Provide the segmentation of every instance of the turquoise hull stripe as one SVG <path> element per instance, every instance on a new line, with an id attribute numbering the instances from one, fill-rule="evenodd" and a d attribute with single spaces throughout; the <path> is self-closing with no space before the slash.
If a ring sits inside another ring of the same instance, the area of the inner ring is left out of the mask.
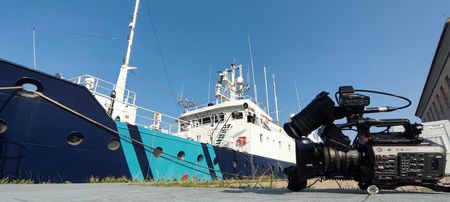
<path id="1" fill-rule="evenodd" d="M 130 173 L 131 178 L 134 180 L 143 181 L 144 177 L 141 170 L 137 156 L 132 143 L 129 139 L 122 137 L 120 137 L 120 141 L 126 160 Z M 116 122 L 117 128 L 119 133 L 129 138 L 130 138 L 130 133 L 129 133 L 127 124 L 120 122 Z"/>
<path id="2" fill-rule="evenodd" d="M 222 180 L 223 178 L 222 174 L 220 170 L 220 167 L 218 163 L 216 164 L 214 164 L 214 162 L 213 163 L 213 165 L 216 175 L 216 176 L 218 180 Z M 215 151 L 212 145 L 208 144 L 206 144 L 211 158 L 211 161 L 213 161 L 216 157 Z"/>
<path id="3" fill-rule="evenodd" d="M 161 147 L 163 152 L 174 156 L 176 158 L 163 154 L 159 157 L 155 156 L 150 148 L 146 149 L 146 154 L 153 176 L 154 180 L 171 180 L 189 179 L 212 180 L 211 175 L 210 175 L 201 144 L 197 142 L 178 137 L 157 131 L 148 129 L 142 127 L 138 127 L 141 137 L 143 143 L 154 148 Z M 176 157 L 180 151 L 184 151 L 184 160 L 195 163 L 195 165 L 183 161 L 177 158 Z M 203 159 L 199 162 L 197 160 L 198 155 L 203 155 Z"/>

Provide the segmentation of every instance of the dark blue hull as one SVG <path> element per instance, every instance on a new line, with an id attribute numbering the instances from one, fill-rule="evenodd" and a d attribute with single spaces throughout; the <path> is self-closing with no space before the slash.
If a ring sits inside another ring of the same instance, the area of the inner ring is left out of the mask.
<path id="1" fill-rule="evenodd" d="M 90 177 L 102 178 L 107 177 L 125 177 L 136 180 L 155 179 L 153 180 L 189 179 L 193 178 L 207 180 L 229 178 L 236 178 L 244 176 L 272 175 L 283 176 L 281 169 L 293 164 L 217 147 L 177 137 L 156 131 L 112 120 L 93 96 L 85 87 L 30 69 L 4 61 L 0 61 L 0 87 L 20 86 L 25 83 L 31 84 L 37 87 L 39 91 L 52 99 L 94 120 L 99 123 L 120 133 L 112 133 L 63 109 L 32 93 L 28 93 L 22 90 L 0 90 L 0 123 L 7 127 L 6 131 L 0 134 L 0 178 L 19 179 L 29 179 L 39 182 L 49 181 L 54 182 L 87 182 Z M 118 144 L 109 144 L 117 140 Z M 178 154 L 185 154 L 179 159 Z"/>

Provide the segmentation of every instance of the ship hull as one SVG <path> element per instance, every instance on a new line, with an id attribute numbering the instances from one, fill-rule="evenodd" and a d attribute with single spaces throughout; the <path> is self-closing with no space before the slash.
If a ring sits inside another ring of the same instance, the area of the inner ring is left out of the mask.
<path id="1" fill-rule="evenodd" d="M 33 180 L 35 182 L 88 182 L 89 178 L 122 177 L 140 181 L 147 180 L 197 179 L 202 180 L 211 180 L 269 175 L 282 176 L 282 169 L 293 164 L 285 162 L 214 146 L 178 137 L 161 132 L 117 121 L 112 120 L 90 92 L 84 87 L 53 76 L 5 61 L 0 61 L 0 87 L 6 87 L 28 85 L 36 87 L 37 91 L 89 119 L 84 119 L 78 115 L 39 96 L 34 93 L 21 90 L 0 90 L 0 123 L 7 129 L 0 134 L 0 178 Z M 111 129 L 118 132 L 107 131 Z"/>

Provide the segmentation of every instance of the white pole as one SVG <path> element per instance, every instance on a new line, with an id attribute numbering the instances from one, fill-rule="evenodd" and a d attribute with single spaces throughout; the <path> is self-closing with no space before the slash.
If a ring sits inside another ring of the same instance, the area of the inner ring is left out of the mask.
<path id="1" fill-rule="evenodd" d="M 279 123 L 279 114 L 277 101 L 276 86 L 275 80 L 275 76 L 276 75 L 272 74 L 273 82 L 274 93 L 275 107 L 276 118 L 276 122 Z"/>
<path id="2" fill-rule="evenodd" d="M 299 97 L 297 86 L 296 80 L 295 82 L 295 86 L 296 94 L 298 105 L 299 111 L 301 111 L 301 107 Z"/>
<path id="3" fill-rule="evenodd" d="M 35 27 L 32 27 L 32 31 L 33 47 L 33 61 L 34 69 L 37 69 L 36 60 L 36 51 L 35 46 L 36 48 L 35 37 Z"/>
<path id="4" fill-rule="evenodd" d="M 266 69 L 266 65 L 264 65 L 264 76 L 265 86 L 266 102 L 266 111 L 269 115 L 270 114 L 270 110 L 268 96 L 268 87 L 267 82 Z"/>
<path id="5" fill-rule="evenodd" d="M 253 79 L 254 95 L 255 102 L 258 103 L 257 90 L 255 78 L 254 73 L 254 68 L 253 61 L 252 50 L 250 38 L 250 35 L 248 35 L 248 41 L 250 57 L 251 61 L 252 75 Z"/>
<path id="6" fill-rule="evenodd" d="M 126 55 L 121 66 L 119 76 L 116 85 L 115 89 L 116 93 L 116 99 L 122 101 L 124 96 L 125 86 L 126 88 L 126 82 L 128 71 L 136 69 L 135 67 L 130 67 L 129 64 L 131 52 L 131 50 L 133 43 L 135 29 L 140 0 L 135 0 L 135 6 L 132 18 L 132 22 L 129 25 L 130 33 L 128 39 L 128 45 Z"/>
<path id="7" fill-rule="evenodd" d="M 209 70 L 209 74 L 208 89 L 208 96 L 207 101 L 208 99 L 208 105 L 210 102 L 210 95 L 211 81 L 211 64 Z"/>

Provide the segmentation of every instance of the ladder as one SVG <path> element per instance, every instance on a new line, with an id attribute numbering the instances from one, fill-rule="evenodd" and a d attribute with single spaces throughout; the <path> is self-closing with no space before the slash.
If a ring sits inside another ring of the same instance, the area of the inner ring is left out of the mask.
<path id="1" fill-rule="evenodd" d="M 220 145 L 222 142 L 226 134 L 229 129 L 230 127 L 231 129 L 231 124 L 224 124 L 224 125 L 221 129 L 219 133 L 215 142 L 215 146 L 220 146 Z"/>

